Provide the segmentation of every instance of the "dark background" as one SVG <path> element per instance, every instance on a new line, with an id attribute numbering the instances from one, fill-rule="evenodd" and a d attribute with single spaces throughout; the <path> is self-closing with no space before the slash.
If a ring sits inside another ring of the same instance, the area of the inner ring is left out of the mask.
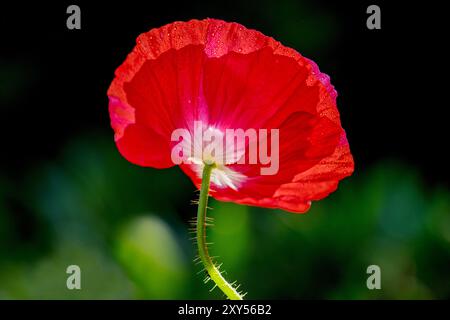
<path id="1" fill-rule="evenodd" d="M 332 1 L 192 1 L 168 2 L 160 1 L 90 2 L 77 1 L 82 10 L 82 29 L 70 31 L 66 27 L 66 8 L 73 2 L 49 3 L 19 3 L 2 8 L 1 17 L 2 26 L 1 63 L 6 70 L 2 85 L 2 120 L 1 132 L 4 137 L 2 164 L 15 168 L 9 173 L 18 172 L 39 160 L 45 160 L 54 156 L 69 137 L 77 133 L 92 129 L 105 129 L 109 120 L 106 110 L 106 91 L 113 77 L 113 72 L 121 63 L 134 45 L 136 36 L 145 31 L 174 21 L 210 17 L 239 22 L 273 37 L 317 62 L 322 71 L 330 75 L 340 97 L 339 106 L 357 164 L 360 168 L 386 156 L 398 157 L 420 168 L 432 182 L 447 182 L 449 177 L 444 155 L 446 134 L 444 130 L 446 109 L 442 101 L 445 91 L 438 75 L 443 73 L 437 58 L 443 56 L 442 8 L 436 5 L 418 5 L 401 1 L 394 3 L 378 1 L 378 5 L 382 5 L 382 30 L 369 30 L 364 26 L 368 15 L 364 12 L 371 1 L 359 1 L 339 3 Z M 14 75 L 14 66 L 19 74 Z M 307 37 L 306 42 L 299 36 Z"/>
<path id="2" fill-rule="evenodd" d="M 105 234 L 106 252 L 114 245 L 109 229 L 114 230 L 129 218 L 120 212 L 126 202 L 134 202 L 124 190 L 130 186 L 117 183 L 140 183 L 143 203 L 132 208 L 136 211 L 150 209 L 180 230 L 196 210 L 188 203 L 194 196 L 193 187 L 185 177 L 172 169 L 169 174 L 148 169 L 147 176 L 127 180 L 127 172 L 134 177 L 141 176 L 142 168 L 134 168 L 120 174 L 115 171 L 132 166 L 123 160 L 115 149 L 109 122 L 106 93 L 114 72 L 134 46 L 136 35 L 174 21 L 209 17 L 238 22 L 249 28 L 256 29 L 295 49 L 318 64 L 321 70 L 329 75 L 339 95 L 338 105 L 356 163 L 354 178 L 363 180 L 374 170 L 387 179 L 385 187 L 396 193 L 399 189 L 392 185 L 408 178 L 398 173 L 403 171 L 417 179 L 418 192 L 426 198 L 436 189 L 443 190 L 442 201 L 448 204 L 448 124 L 446 94 L 442 77 L 444 65 L 440 60 L 444 55 L 442 45 L 446 38 L 443 27 L 443 8 L 430 2 L 417 5 L 404 1 L 268 1 L 180 1 L 127 1 L 118 2 L 103 1 L 19 2 L 2 4 L 0 11 L 0 134 L 2 138 L 0 165 L 1 225 L 0 266 L 34 263 L 55 250 L 56 235 L 65 223 L 47 214 L 46 208 L 60 205 L 64 184 L 47 177 L 55 171 L 71 172 L 76 179 L 91 169 L 96 173 L 97 167 L 85 167 L 76 161 L 94 163 L 105 170 L 104 161 L 117 161 L 112 172 L 104 172 L 104 178 L 113 190 L 111 197 L 120 202 L 116 212 L 98 219 L 111 219 L 111 224 L 96 221 Z M 330 294 L 329 287 L 338 288 L 342 272 L 333 267 L 334 261 L 317 262 L 331 276 L 315 289 L 306 285 L 297 296 L 276 287 L 255 297 L 362 297 L 344 290 L 339 294 Z M 435 276 L 424 295 L 393 293 L 381 297 L 449 297 L 448 285 L 432 285 L 442 281 L 442 277 Z M 380 5 L 382 14 L 382 30 L 366 29 L 366 7 L 371 4 Z M 75 3 L 81 7 L 82 30 L 67 30 L 66 25 L 66 7 Z M 433 254 L 437 256 L 436 263 L 448 281 L 449 244 L 444 241 Z M 37 297 L 31 293 L 14 294 L 12 289 L 0 289 L 0 297 Z M 141 297 L 158 297 L 158 291 L 149 291 Z M 165 215 L 160 210 L 167 208 L 169 202 L 173 215 Z M 443 219 L 449 219 L 446 205 L 440 211 Z M 82 230 L 79 236 L 98 232 L 94 230 Z M 102 210 L 110 211 L 112 204 L 103 204 Z M 411 220 L 407 213 L 398 223 Z M 75 225 L 86 224 L 74 216 Z M 106 151 L 112 160 L 105 160 L 102 156 Z M 435 269 L 435 265 L 427 265 L 427 272 Z M 9 269 L 0 267 L 6 278 Z M 319 257 L 328 256 L 325 248 Z M 39 204 L 47 196 L 46 205 Z M 56 292 L 48 297 L 59 297 Z"/>

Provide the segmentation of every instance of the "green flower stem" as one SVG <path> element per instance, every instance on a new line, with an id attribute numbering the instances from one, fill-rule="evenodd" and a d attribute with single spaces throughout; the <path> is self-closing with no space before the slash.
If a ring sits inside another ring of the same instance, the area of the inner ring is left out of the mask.
<path id="1" fill-rule="evenodd" d="M 204 167 L 202 177 L 202 182 L 198 207 L 197 217 L 196 236 L 199 255 L 204 266 L 209 275 L 209 276 L 230 300 L 243 300 L 243 298 L 230 283 L 227 282 L 213 262 L 209 254 L 206 241 L 206 218 L 208 199 L 209 194 L 211 173 L 215 166 L 214 164 L 205 164 Z"/>

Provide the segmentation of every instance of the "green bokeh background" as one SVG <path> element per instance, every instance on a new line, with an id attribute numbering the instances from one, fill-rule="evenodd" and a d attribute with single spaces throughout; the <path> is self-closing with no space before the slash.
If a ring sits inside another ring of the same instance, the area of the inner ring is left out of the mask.
<path id="1" fill-rule="evenodd" d="M 191 182 L 178 168 L 159 170 L 134 166 L 119 156 L 109 136 L 92 134 L 76 139 L 67 146 L 60 158 L 43 166 L 30 175 L 23 193 L 14 195 L 32 215 L 40 231 L 24 239 L 18 239 L 5 208 L 1 205 L 0 298 L 7 299 L 65 298 L 75 299 L 143 298 L 147 299 L 224 298 L 217 289 L 209 292 L 213 284 L 204 284 L 200 266 L 194 264 L 195 247 L 190 240 L 188 217 L 195 217 L 195 205 L 185 206 L 185 202 L 198 196 Z M 223 265 L 228 279 L 239 281 L 248 298 L 326 298 L 335 299 L 417 298 L 424 299 L 449 297 L 450 227 L 450 203 L 447 189 L 425 190 L 421 179 L 413 169 L 394 161 L 383 161 L 343 181 L 338 191 L 322 201 L 315 203 L 307 214 L 294 214 L 280 211 L 212 201 L 209 215 L 215 218 L 215 226 L 208 230 L 212 243 L 211 252 Z M 65 269 L 72 264 L 79 265 L 82 271 L 82 290 L 67 290 Z M 382 273 L 382 290 L 368 290 L 366 286 L 366 268 L 371 264 L 379 265 Z M 2 190 L 8 187 L 8 181 L 1 181 Z"/>

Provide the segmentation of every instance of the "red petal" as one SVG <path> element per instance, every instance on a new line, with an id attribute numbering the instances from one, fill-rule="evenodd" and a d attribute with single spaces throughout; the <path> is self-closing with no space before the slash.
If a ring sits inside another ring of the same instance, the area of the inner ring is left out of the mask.
<path id="1" fill-rule="evenodd" d="M 304 212 L 309 208 L 311 200 L 318 200 L 336 189 L 339 180 L 353 172 L 353 162 L 336 107 L 336 93 L 327 76 L 321 73 L 315 64 L 292 49 L 282 46 L 279 42 L 256 31 L 247 29 L 239 24 L 210 19 L 200 21 L 176 22 L 140 35 L 137 40 L 137 44 L 126 60 L 116 71 L 116 76 L 109 89 L 111 120 L 119 150 L 130 161 L 140 165 L 161 168 L 171 166 L 170 153 L 170 136 L 173 130 L 179 128 L 192 128 L 194 121 L 200 120 L 219 129 L 232 128 L 280 128 L 280 171 L 274 176 L 260 176 L 261 165 L 231 165 L 230 167 L 248 177 L 238 191 L 212 186 L 212 195 L 221 200 L 268 207 L 275 207 L 297 212 Z M 201 180 L 189 165 L 180 165 L 197 186 Z"/>

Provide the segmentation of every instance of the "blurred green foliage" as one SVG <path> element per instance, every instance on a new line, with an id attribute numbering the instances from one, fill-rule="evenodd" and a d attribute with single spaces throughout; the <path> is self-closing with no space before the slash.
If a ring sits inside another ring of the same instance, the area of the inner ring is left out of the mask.
<path id="1" fill-rule="evenodd" d="M 198 196 L 191 182 L 178 168 L 159 170 L 134 166 L 120 156 L 109 134 L 100 133 L 80 138 L 68 146 L 56 161 L 43 164 L 33 171 L 26 173 L 27 179 L 19 183 L 0 178 L 0 299 L 32 299 L 141 298 L 145 299 L 224 298 L 217 289 L 209 293 L 212 284 L 203 285 L 201 267 L 194 264 L 195 247 L 190 239 L 188 219 L 195 217 L 196 207 L 189 202 Z M 343 181 L 336 192 L 320 202 L 315 202 L 308 213 L 299 215 L 275 210 L 243 206 L 211 200 L 209 216 L 214 217 L 215 226 L 207 230 L 212 244 L 210 251 L 223 266 L 229 281 L 237 280 L 250 298 L 408 299 L 450 298 L 450 193 L 444 188 L 427 189 L 415 169 L 402 164 L 386 161 L 370 168 L 357 168 L 355 175 Z M 82 290 L 66 289 L 66 267 L 73 264 L 80 265 L 82 272 Z M 372 264 L 380 265 L 382 274 L 382 290 L 368 290 L 366 286 L 366 268 Z"/>

